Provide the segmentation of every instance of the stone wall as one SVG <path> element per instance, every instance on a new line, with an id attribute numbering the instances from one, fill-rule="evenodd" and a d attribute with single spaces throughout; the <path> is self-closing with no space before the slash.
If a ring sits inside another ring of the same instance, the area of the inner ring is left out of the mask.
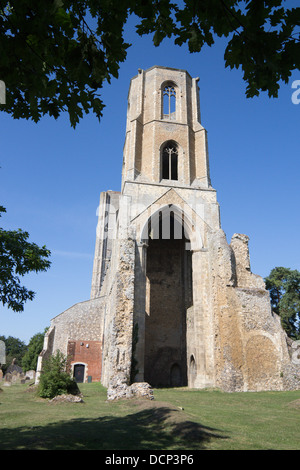
<path id="1" fill-rule="evenodd" d="M 103 339 L 104 307 L 105 308 L 102 297 L 90 300 L 76 304 L 51 320 L 50 326 L 45 336 L 43 350 L 38 358 L 36 382 L 38 382 L 42 367 L 42 362 L 59 349 L 66 357 L 70 351 L 70 342 L 78 346 L 82 341 L 86 344 L 91 344 L 91 349 L 87 350 L 79 346 L 77 350 L 72 352 L 71 363 L 77 362 L 86 364 L 86 379 L 88 375 L 94 376 L 94 380 L 100 380 L 101 374 L 101 347 Z M 95 363 L 98 362 L 98 367 Z M 87 373 L 89 368 L 89 375 Z"/>
<path id="2" fill-rule="evenodd" d="M 246 235 L 234 234 L 230 245 L 225 243 L 225 234 L 220 232 L 214 235 L 211 247 L 215 267 L 214 271 L 215 333 L 216 331 L 215 358 L 216 385 L 226 391 L 246 391 L 279 390 L 289 389 L 291 382 L 296 389 L 300 387 L 300 367 L 292 364 L 288 350 L 287 337 L 281 326 L 279 317 L 272 312 L 269 293 L 266 289 L 262 278 L 251 273 L 248 246 L 249 239 Z"/>
<path id="3" fill-rule="evenodd" d="M 67 355 L 67 345 L 69 340 L 82 340 L 83 338 L 87 341 L 102 341 L 103 330 L 104 312 L 105 305 L 103 296 L 98 298 L 78 303 L 68 309 L 51 320 L 51 327 L 55 327 L 55 336 L 53 346 L 53 351 L 60 350 L 63 354 Z"/>
<path id="4" fill-rule="evenodd" d="M 134 234 L 129 234 L 127 239 L 123 236 L 116 242 L 114 255 L 115 263 L 111 268 L 107 276 L 108 278 L 106 286 L 107 290 L 106 307 L 106 314 L 104 334 L 103 355 L 103 364 L 102 383 L 110 389 L 110 395 L 114 394 L 113 389 L 123 388 L 129 386 L 131 372 L 132 350 L 133 317 L 134 303 L 135 249 L 135 239 Z"/>

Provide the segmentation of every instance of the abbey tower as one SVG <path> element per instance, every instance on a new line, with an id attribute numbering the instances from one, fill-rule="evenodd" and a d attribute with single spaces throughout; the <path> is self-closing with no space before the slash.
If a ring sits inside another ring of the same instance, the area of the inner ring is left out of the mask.
<path id="1" fill-rule="evenodd" d="M 110 397 L 125 396 L 131 383 L 148 383 L 152 386 L 186 386 L 195 388 L 218 387 L 226 391 L 284 390 L 300 387 L 299 366 L 295 360 L 294 345 L 288 343 L 278 317 L 271 312 L 269 293 L 261 277 L 251 273 L 247 235 L 234 234 L 229 245 L 221 228 L 216 191 L 211 185 L 206 131 L 201 124 L 198 81 L 183 70 L 155 66 L 145 71 L 141 70 L 131 81 L 128 98 L 127 124 L 123 160 L 121 192 L 109 191 L 101 193 L 91 293 L 91 299 L 76 305 L 54 318 L 45 340 L 44 357 L 58 349 L 69 355 L 73 374 L 83 380 L 100 380 L 106 386 Z"/>

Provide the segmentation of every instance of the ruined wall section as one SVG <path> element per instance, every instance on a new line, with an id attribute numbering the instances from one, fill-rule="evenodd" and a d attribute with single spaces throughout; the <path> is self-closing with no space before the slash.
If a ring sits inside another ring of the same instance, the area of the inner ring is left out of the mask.
<path id="1" fill-rule="evenodd" d="M 109 191 L 105 192 L 102 192 L 100 196 L 100 201 L 97 212 L 98 214 L 98 220 L 96 232 L 95 252 L 94 257 L 91 292 L 91 299 L 98 298 L 101 294 L 102 285 L 104 281 L 111 259 L 114 240 L 116 235 L 119 206 L 120 193 L 115 191 Z"/>
<path id="2" fill-rule="evenodd" d="M 41 352 L 38 357 L 36 372 L 35 381 L 36 385 L 39 381 L 39 380 L 42 370 L 43 361 L 48 359 L 51 355 L 53 351 L 53 346 L 55 331 L 55 327 L 53 326 L 49 327 L 44 336 L 44 339 L 43 348 Z"/>
<path id="3" fill-rule="evenodd" d="M 248 247 L 249 240 L 249 236 L 242 234 L 234 234 L 231 239 L 230 246 L 233 250 L 235 262 L 235 270 L 237 281 L 237 286 L 241 288 L 254 288 L 261 289 L 265 291 L 265 284 L 263 279 L 258 275 L 252 274 L 250 264 L 249 245 Z"/>
<path id="4" fill-rule="evenodd" d="M 215 314 L 215 381 L 217 386 L 226 391 L 255 391 L 296 389 L 300 384 L 300 367 L 292 363 L 287 344 L 287 337 L 281 326 L 279 317 L 271 311 L 269 291 L 265 290 L 265 284 L 261 277 L 251 273 L 248 244 L 249 238 L 245 235 L 235 233 L 229 246 L 227 243 L 224 232 L 220 231 L 211 237 L 211 253 L 214 260 L 213 274 Z"/>
<path id="5" fill-rule="evenodd" d="M 227 242 L 225 234 L 222 230 L 219 230 L 209 235 L 209 249 L 211 260 L 212 301 L 214 306 L 215 358 L 215 366 L 214 370 L 215 378 L 215 386 L 227 391 L 242 391 L 244 383 L 242 371 L 243 359 L 243 352 L 242 337 L 239 322 L 236 313 L 237 307 L 233 293 L 237 283 L 233 251 Z"/>
<path id="6" fill-rule="evenodd" d="M 125 397 L 130 382 L 132 351 L 132 337 L 133 321 L 134 299 L 134 288 L 135 244 L 135 235 L 128 233 L 128 237 L 120 235 L 119 239 L 115 243 L 115 264 L 111 266 L 107 281 L 106 309 L 104 334 L 102 376 L 101 381 L 104 386 L 108 387 L 108 399 L 114 399 L 115 396 L 121 397 L 123 392 Z"/>

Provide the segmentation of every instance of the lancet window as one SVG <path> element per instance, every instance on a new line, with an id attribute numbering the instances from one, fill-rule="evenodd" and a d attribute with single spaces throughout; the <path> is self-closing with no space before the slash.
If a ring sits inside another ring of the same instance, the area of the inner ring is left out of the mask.
<path id="1" fill-rule="evenodd" d="M 163 118 L 166 119 L 175 119 L 176 115 L 176 90 L 174 85 L 172 84 L 168 84 L 164 87 L 163 92 Z"/>
<path id="2" fill-rule="evenodd" d="M 172 142 L 168 142 L 164 147 L 162 153 L 162 179 L 178 180 L 178 149 L 176 144 Z"/>

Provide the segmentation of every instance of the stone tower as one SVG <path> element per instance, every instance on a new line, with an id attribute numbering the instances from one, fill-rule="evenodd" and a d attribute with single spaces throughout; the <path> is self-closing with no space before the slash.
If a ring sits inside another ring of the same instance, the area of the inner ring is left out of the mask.
<path id="1" fill-rule="evenodd" d="M 121 192 L 108 191 L 101 193 L 92 283 L 91 300 L 75 305 L 53 320 L 46 340 L 48 353 L 57 349 L 73 352 L 73 366 L 80 364 L 80 345 L 89 340 L 89 346 L 97 350 L 99 379 L 107 387 L 109 398 L 126 395 L 132 382 L 148 382 L 152 387 L 160 386 L 219 387 L 225 391 L 274 390 L 292 389 L 300 386 L 299 367 L 293 360 L 294 344 L 289 347 L 278 317 L 271 312 L 269 293 L 262 278 L 251 273 L 247 235 L 234 234 L 229 245 L 220 224 L 219 208 L 215 189 L 211 186 L 206 131 L 201 124 L 198 81 L 183 70 L 155 66 L 145 71 L 140 70 L 130 83 L 123 162 Z M 94 361 L 85 357 L 84 366 L 91 370 L 88 361 Z"/>

